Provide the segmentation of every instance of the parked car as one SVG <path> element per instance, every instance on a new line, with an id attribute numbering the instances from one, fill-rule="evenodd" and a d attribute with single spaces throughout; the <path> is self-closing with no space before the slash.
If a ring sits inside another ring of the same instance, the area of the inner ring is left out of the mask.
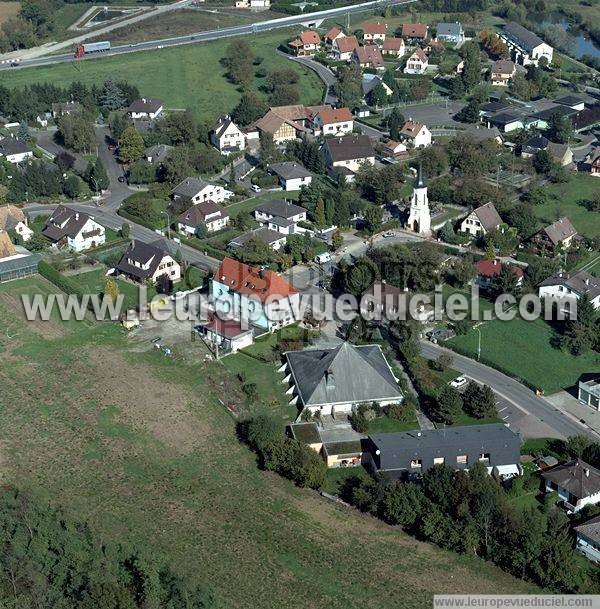
<path id="1" fill-rule="evenodd" d="M 118 178 L 118 182 L 121 183 L 125 183 L 126 181 L 126 180 L 125 176 L 119 176 Z"/>
<path id="2" fill-rule="evenodd" d="M 261 187 L 255 184 L 252 184 L 251 189 L 252 191 L 257 193 L 261 192 Z"/>
<path id="3" fill-rule="evenodd" d="M 436 344 L 439 342 L 443 342 L 454 336 L 455 334 L 453 330 L 445 328 L 439 328 L 441 329 L 436 329 L 426 333 L 427 338 L 433 343 Z"/>
<path id="4" fill-rule="evenodd" d="M 383 234 L 384 239 L 385 238 L 389 238 L 394 237 L 397 235 L 392 231 L 388 231 Z"/>
<path id="5" fill-rule="evenodd" d="M 463 376 L 459 376 L 452 380 L 449 384 L 452 387 L 457 389 L 462 387 L 466 385 L 468 382 L 467 378 Z"/>

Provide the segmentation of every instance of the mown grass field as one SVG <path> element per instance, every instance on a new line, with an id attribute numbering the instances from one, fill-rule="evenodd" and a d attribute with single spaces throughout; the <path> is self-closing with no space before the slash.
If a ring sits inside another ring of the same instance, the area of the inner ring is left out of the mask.
<path id="1" fill-rule="evenodd" d="M 136 353 L 117 325 L 109 323 L 26 323 L 20 318 L 18 297 L 21 292 L 53 290 L 41 277 L 0 285 L 0 324 L 8 331 L 0 333 L 0 415 L 0 458 L 3 483 L 33 490 L 76 517 L 88 520 L 102 540 L 138 542 L 168 556 L 176 569 L 204 582 L 214 591 L 219 609 L 322 608 L 337 609 L 430 608 L 433 592 L 532 593 L 534 588 L 471 556 L 459 556 L 419 542 L 377 520 L 328 502 L 311 491 L 297 489 L 288 481 L 257 469 L 255 456 L 236 439 L 235 422 L 218 398 L 231 402 L 244 399 L 235 380 L 220 363 L 209 362 L 191 367 L 152 352 Z"/>
<path id="2" fill-rule="evenodd" d="M 196 44 L 104 58 L 90 59 L 34 68 L 27 68 L 3 74 L 2 81 L 4 86 L 17 87 L 39 82 L 54 82 L 66 86 L 73 81 L 82 81 L 89 85 L 102 83 L 109 78 L 124 80 L 136 85 L 142 94 L 163 100 L 167 108 L 191 108 L 200 120 L 213 120 L 222 112 L 230 112 L 240 99 L 242 93 L 225 76 L 226 69 L 219 62 L 231 40 L 226 39 L 202 44 Z M 264 58 L 260 67 L 269 70 L 284 68 L 292 68 L 300 74 L 299 89 L 301 93 L 300 103 L 312 104 L 321 103 L 323 92 L 322 83 L 313 72 L 275 53 L 276 47 L 293 35 L 291 31 L 283 29 L 246 38 L 250 43 L 255 54 Z M 258 90 L 265 79 L 256 78 L 254 88 Z"/>
<path id="3" fill-rule="evenodd" d="M 597 371 L 600 367 L 600 355 L 593 352 L 577 357 L 554 347 L 553 342 L 558 337 L 553 328 L 541 319 L 531 323 L 515 317 L 512 321 L 493 320 L 480 325 L 481 337 L 481 357 L 518 377 L 525 379 L 535 386 L 542 388 L 548 395 L 576 384 L 581 374 Z M 467 350 L 470 357 L 476 358 L 478 341 L 478 331 L 472 330 L 466 335 L 454 337 L 446 343 L 451 347 L 455 345 Z"/>
<path id="4" fill-rule="evenodd" d="M 568 183 L 551 184 L 544 187 L 546 191 L 550 196 L 547 204 L 535 206 L 535 214 L 546 224 L 553 223 L 560 216 L 567 216 L 580 233 L 589 236 L 600 236 L 600 213 L 588 211 L 582 203 L 591 199 L 600 188 L 599 179 L 584 173 L 572 175 Z"/>

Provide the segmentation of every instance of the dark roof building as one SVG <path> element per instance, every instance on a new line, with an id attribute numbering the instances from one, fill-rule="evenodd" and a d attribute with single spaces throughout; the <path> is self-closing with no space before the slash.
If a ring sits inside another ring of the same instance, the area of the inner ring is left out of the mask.
<path id="1" fill-rule="evenodd" d="M 288 162 L 274 163 L 269 166 L 269 170 L 271 171 L 284 180 L 302 179 L 303 178 L 312 177 L 311 172 L 307 170 L 304 166 L 296 162 L 290 161 L 286 161 Z"/>
<path id="2" fill-rule="evenodd" d="M 286 234 L 273 230 L 263 226 L 263 227 L 252 230 L 236 237 L 231 241 L 229 242 L 228 246 L 232 248 L 240 248 L 252 239 L 258 239 L 270 247 L 275 250 L 279 249 L 285 242 L 287 238 Z"/>
<path id="3" fill-rule="evenodd" d="M 580 525 L 574 527 L 577 540 L 576 545 L 576 549 L 588 558 L 596 563 L 600 562 L 600 516 L 596 516 Z"/>
<path id="4" fill-rule="evenodd" d="M 338 347 L 327 349 L 310 349 L 299 351 L 290 351 L 285 354 L 287 362 L 286 367 L 290 374 L 289 379 L 293 386 L 293 391 L 298 403 L 306 408 L 328 414 L 334 412 L 350 412 L 354 406 L 363 403 L 375 403 L 382 405 L 401 402 L 404 397 L 379 345 L 368 345 L 356 346 L 343 341 Z"/>
<path id="5" fill-rule="evenodd" d="M 149 244 L 133 239 L 116 267 L 118 272 L 126 275 L 135 280 L 142 282 L 146 281 L 154 276 L 161 262 L 165 256 L 170 256 L 170 252 L 165 241 L 161 239 Z"/>
<path id="6" fill-rule="evenodd" d="M 468 469 L 477 463 L 482 463 L 491 470 L 508 466 L 518 466 L 520 462 L 520 437 L 501 423 L 428 430 L 403 432 L 372 435 L 366 440 L 366 451 L 370 453 L 372 464 L 377 471 L 391 478 L 403 478 L 408 476 L 421 474 L 437 464 L 444 464 L 456 469 Z"/>
<path id="7" fill-rule="evenodd" d="M 162 111 L 163 103 L 161 100 L 145 97 L 133 101 L 127 109 L 127 112 L 133 115 L 145 115 L 149 117 L 154 117 Z"/>
<path id="8" fill-rule="evenodd" d="M 305 208 L 286 201 L 277 199 L 277 200 L 268 201 L 257 206 L 254 210 L 262 214 L 268 216 L 278 217 L 288 219 L 292 219 L 307 212 Z"/>
<path id="9" fill-rule="evenodd" d="M 89 220 L 93 220 L 93 217 L 84 212 L 77 211 L 63 205 L 59 205 L 48 219 L 42 232 L 44 236 L 54 243 L 58 243 L 67 238 L 74 239 L 84 227 Z M 100 231 L 100 229 L 95 230 Z"/>
<path id="10" fill-rule="evenodd" d="M 547 492 L 556 491 L 561 499 L 565 502 L 565 507 L 570 511 L 577 511 L 588 505 L 592 505 L 600 502 L 600 471 L 579 458 L 542 472 L 542 477 L 545 481 Z"/>
<path id="11" fill-rule="evenodd" d="M 592 302 L 598 309 L 600 306 L 600 279 L 583 270 L 571 272 L 560 272 L 549 277 L 539 284 L 540 291 L 540 296 L 545 295 L 546 291 L 542 288 L 547 287 L 561 286 L 564 288 L 562 296 L 574 295 L 578 298 L 586 294 Z"/>
<path id="12" fill-rule="evenodd" d="M 517 46 L 525 50 L 530 54 L 540 45 L 545 42 L 536 34 L 516 23 L 512 22 L 507 24 L 506 24 L 503 30 L 503 35 L 511 42 Z"/>
<path id="13" fill-rule="evenodd" d="M 374 152 L 370 138 L 364 135 L 351 135 L 333 139 L 328 139 L 325 144 L 326 153 L 328 157 L 333 163 L 374 157 Z"/>
<path id="14" fill-rule="evenodd" d="M 0 156 L 7 156 L 26 154 L 32 152 L 29 146 L 23 142 L 16 138 L 12 137 L 8 137 L 0 140 Z"/>
<path id="15" fill-rule="evenodd" d="M 176 198 L 193 198 L 200 192 L 210 184 L 201 178 L 189 177 L 180 182 L 171 192 L 172 196 Z"/>

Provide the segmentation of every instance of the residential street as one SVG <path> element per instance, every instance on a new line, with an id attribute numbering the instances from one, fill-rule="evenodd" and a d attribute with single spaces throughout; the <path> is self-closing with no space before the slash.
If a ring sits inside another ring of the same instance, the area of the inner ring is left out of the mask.
<path id="1" fill-rule="evenodd" d="M 574 416 L 558 409 L 515 380 L 492 368 L 427 341 L 423 340 L 421 344 L 422 356 L 433 361 L 443 353 L 451 355 L 453 359 L 452 367 L 472 379 L 489 386 L 496 392 L 499 398 L 499 410 L 506 407 L 509 414 L 505 411 L 499 412 L 502 418 L 509 416 L 504 421 L 514 429 L 521 431 L 525 437 L 563 437 L 584 434 L 597 441 L 600 435 L 581 422 Z M 582 416 L 586 412 L 582 408 Z"/>

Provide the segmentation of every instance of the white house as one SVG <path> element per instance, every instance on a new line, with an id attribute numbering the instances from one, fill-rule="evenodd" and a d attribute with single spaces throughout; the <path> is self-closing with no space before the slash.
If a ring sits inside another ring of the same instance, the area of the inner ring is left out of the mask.
<path id="1" fill-rule="evenodd" d="M 127 109 L 127 111 L 131 118 L 136 119 L 148 119 L 152 120 L 158 117 L 163 112 L 163 103 L 161 100 L 144 97 L 132 102 Z"/>
<path id="2" fill-rule="evenodd" d="M 299 222 L 306 221 L 307 217 L 307 213 L 305 208 L 283 200 L 273 200 L 261 204 L 257 206 L 254 212 L 255 218 L 261 227 L 266 227 L 273 231 L 287 235 L 295 233 Z"/>
<path id="3" fill-rule="evenodd" d="M 302 186 L 307 186 L 311 184 L 312 180 L 312 174 L 299 163 L 291 161 L 286 162 L 271 164 L 268 169 L 278 177 L 280 185 L 284 191 L 295 191 L 300 190 Z"/>
<path id="4" fill-rule="evenodd" d="M 600 374 L 598 377 L 587 380 L 581 380 L 578 384 L 578 398 L 579 402 L 600 412 Z"/>
<path id="5" fill-rule="evenodd" d="M 365 44 L 383 44 L 386 39 L 387 31 L 387 24 L 383 22 L 368 22 L 363 25 L 363 37 Z"/>
<path id="6" fill-rule="evenodd" d="M 407 74 L 423 74 L 427 71 L 429 58 L 421 48 L 417 48 L 409 57 L 403 72 Z"/>
<path id="7" fill-rule="evenodd" d="M 196 204 L 178 216 L 178 231 L 190 235 L 194 235 L 198 234 L 198 227 L 202 225 L 206 226 L 207 232 L 213 232 L 221 230 L 227 226 L 229 222 L 229 215 L 224 207 L 210 200 L 206 200 Z"/>
<path id="8" fill-rule="evenodd" d="M 270 0 L 236 0 L 235 5 L 236 8 L 253 9 L 268 9 L 271 5 Z"/>
<path id="9" fill-rule="evenodd" d="M 227 245 L 232 249 L 237 249 L 241 248 L 249 241 L 253 239 L 261 241 L 271 249 L 278 252 L 287 243 L 287 235 L 292 233 L 287 233 L 282 230 L 278 230 L 278 218 L 268 222 L 268 225 L 249 231 L 238 236 L 231 240 Z M 289 225 L 281 228 L 292 230 Z"/>
<path id="10" fill-rule="evenodd" d="M 454 23 L 437 23 L 436 35 L 439 40 L 456 43 L 464 42 L 465 38 L 464 30 L 462 25 L 459 21 Z"/>
<path id="11" fill-rule="evenodd" d="M 324 34 L 323 40 L 326 44 L 330 46 L 337 40 L 346 36 L 342 28 L 338 26 L 334 26 Z"/>
<path id="12" fill-rule="evenodd" d="M 229 115 L 221 115 L 213 127 L 210 136 L 211 142 L 221 153 L 225 155 L 244 150 L 246 146 L 246 139 L 243 132 L 239 128 L 232 120 Z"/>
<path id="13" fill-rule="evenodd" d="M 375 165 L 375 155 L 369 136 L 364 135 L 350 135 L 339 138 L 333 138 L 326 140 L 324 147 L 324 153 L 327 164 L 330 169 L 336 171 L 340 171 L 345 174 L 351 181 L 353 178 L 353 174 L 357 172 L 363 163 Z"/>
<path id="14" fill-rule="evenodd" d="M 350 61 L 355 50 L 359 48 L 360 45 L 355 35 L 350 36 L 338 37 L 333 42 L 331 52 L 334 59 L 342 61 Z"/>
<path id="15" fill-rule="evenodd" d="M 382 54 L 399 58 L 405 54 L 405 44 L 403 38 L 391 37 L 386 37 L 382 47 Z"/>
<path id="16" fill-rule="evenodd" d="M 201 324 L 200 332 L 204 335 L 206 341 L 212 345 L 218 357 L 236 352 L 253 344 L 253 332 L 252 328 L 244 328 L 239 321 L 232 319 L 221 319 L 216 314 L 209 323 Z"/>
<path id="17" fill-rule="evenodd" d="M 210 200 L 216 203 L 221 203 L 232 196 L 232 192 L 225 189 L 219 185 L 210 183 L 198 178 L 186 178 L 170 192 L 174 200 L 181 198 L 185 198 L 190 199 L 193 203 L 197 203 Z"/>
<path id="18" fill-rule="evenodd" d="M 430 146 L 432 142 L 432 134 L 426 125 L 409 120 L 405 122 L 405 123 L 400 131 L 401 140 L 410 142 L 414 148 L 422 148 Z"/>
<path id="19" fill-rule="evenodd" d="M 23 142 L 13 137 L 8 137 L 0 140 L 0 158 L 3 157 L 9 162 L 14 164 L 18 164 L 28 159 L 33 157 L 33 151 Z"/>
<path id="20" fill-rule="evenodd" d="M 76 252 L 80 252 L 101 245 L 105 243 L 105 228 L 94 220 L 89 214 L 71 209 L 60 204 L 48 219 L 41 233 L 52 242 L 55 247 L 66 247 Z"/>
<path id="21" fill-rule="evenodd" d="M 33 230 L 28 225 L 28 219 L 21 209 L 9 204 L 7 205 L 0 206 L 0 229 L 5 231 L 14 230 L 17 235 L 25 242 L 29 240 L 33 234 Z"/>
<path id="22" fill-rule="evenodd" d="M 287 44 L 293 49 L 297 56 L 308 56 L 316 54 L 320 48 L 321 42 L 319 34 L 313 30 L 306 30 L 300 34 L 294 39 Z"/>
<path id="23" fill-rule="evenodd" d="M 510 80 L 512 79 L 516 72 L 516 66 L 514 62 L 509 60 L 497 60 L 492 64 L 491 73 L 491 80 L 493 85 L 498 86 L 508 86 Z"/>
<path id="24" fill-rule="evenodd" d="M 538 294 L 540 298 L 547 298 L 553 300 L 559 300 L 563 301 L 563 309 L 568 301 L 578 300 L 586 293 L 595 309 L 600 309 L 600 279 L 585 271 L 580 270 L 571 272 L 560 272 L 549 277 L 540 283 L 538 287 Z"/>
<path id="25" fill-rule="evenodd" d="M 567 463 L 542 471 L 542 477 L 545 482 L 546 493 L 557 492 L 559 497 L 568 513 L 574 513 L 589 505 L 595 505 L 600 502 L 600 471 L 579 458 Z"/>
<path id="26" fill-rule="evenodd" d="M 290 385 L 287 394 L 291 396 L 290 404 L 297 404 L 305 410 L 323 415 L 333 415 L 352 412 L 358 405 L 364 403 L 375 404 L 381 407 L 402 402 L 404 397 L 398 385 L 398 381 L 385 358 L 379 345 L 366 345 L 356 346 L 344 341 L 338 346 L 331 348 L 290 351 L 285 354 L 286 363 L 278 370 L 286 374 L 283 382 Z"/>
<path id="27" fill-rule="evenodd" d="M 221 318 L 227 317 L 250 324 L 269 331 L 274 331 L 295 322 L 294 310 L 298 310 L 300 293 L 278 274 L 271 270 L 250 266 L 226 257 L 221 263 L 213 278 L 211 289 L 215 310 Z"/>
<path id="28" fill-rule="evenodd" d="M 576 534 L 576 549 L 586 557 L 596 563 L 600 562 L 600 516 L 597 516 L 573 528 Z"/>
<path id="29" fill-rule="evenodd" d="M 512 22 L 506 25 L 497 35 L 508 47 L 511 54 L 511 58 L 516 62 L 526 66 L 532 64 L 537 66 L 540 59 L 545 58 L 549 65 L 553 57 L 553 48 L 542 40 L 539 36 L 516 23 Z"/>
<path id="30" fill-rule="evenodd" d="M 472 211 L 462 222 L 460 228 L 460 232 L 468 233 L 476 237 L 484 235 L 492 230 L 496 229 L 502 224 L 502 220 L 492 202 L 489 202 Z"/>
<path id="31" fill-rule="evenodd" d="M 347 107 L 339 108 L 323 107 L 318 110 L 315 115 L 311 117 L 315 135 L 332 136 L 330 135 L 338 136 L 352 133 L 354 125 L 351 111 Z"/>
<path id="32" fill-rule="evenodd" d="M 181 278 L 181 269 L 179 264 L 172 256 L 164 240 L 159 240 L 150 244 L 134 239 L 115 268 L 116 274 L 125 276 L 131 280 L 141 283 L 149 282 L 156 283 L 160 277 L 165 276 L 173 283 L 177 283 Z"/>

